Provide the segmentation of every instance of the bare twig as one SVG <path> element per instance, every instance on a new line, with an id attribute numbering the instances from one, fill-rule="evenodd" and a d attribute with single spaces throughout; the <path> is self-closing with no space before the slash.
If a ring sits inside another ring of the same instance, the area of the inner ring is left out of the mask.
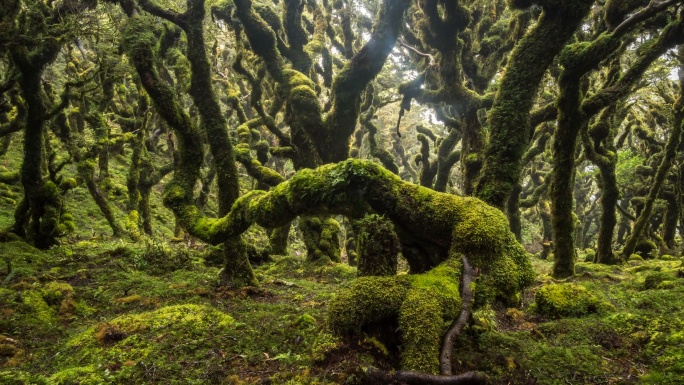
<path id="1" fill-rule="evenodd" d="M 436 64 L 434 57 L 432 55 L 418 51 L 416 48 L 409 45 L 401 38 L 398 38 L 398 43 L 403 47 L 409 50 L 419 56 L 423 57 L 428 58 L 429 62 L 428 66 L 432 67 Z"/>

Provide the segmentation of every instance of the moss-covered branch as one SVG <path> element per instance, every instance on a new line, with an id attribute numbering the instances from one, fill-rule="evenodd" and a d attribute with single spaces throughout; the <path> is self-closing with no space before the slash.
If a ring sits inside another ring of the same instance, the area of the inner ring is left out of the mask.
<path id="1" fill-rule="evenodd" d="M 283 226 L 298 216 L 320 214 L 341 214 L 357 217 L 370 209 L 384 215 L 417 240 L 428 243 L 442 250 L 442 258 L 447 258 L 447 253 L 468 252 L 475 266 L 483 268 L 485 263 L 495 256 L 508 253 L 519 246 L 508 229 L 507 221 L 501 212 L 474 198 L 463 198 L 435 191 L 405 182 L 375 163 L 357 160 L 348 160 L 337 164 L 326 165 L 315 170 L 303 170 L 286 182 L 280 184 L 269 192 L 253 191 L 237 200 L 230 212 L 224 217 L 216 219 L 199 217 L 197 212 L 188 207 L 181 217 L 195 217 L 192 232 L 211 244 L 221 243 L 223 239 L 239 234 L 255 223 L 268 228 Z M 180 188 L 172 186 L 168 190 L 166 200 L 172 202 L 176 195 L 181 196 L 185 193 Z M 527 266 L 523 259 L 515 262 Z"/>

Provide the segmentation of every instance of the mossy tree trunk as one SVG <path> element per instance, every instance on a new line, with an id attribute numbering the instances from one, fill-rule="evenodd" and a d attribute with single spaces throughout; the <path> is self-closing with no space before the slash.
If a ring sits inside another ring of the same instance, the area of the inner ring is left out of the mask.
<path id="1" fill-rule="evenodd" d="M 668 250 L 673 250 L 675 247 L 675 238 L 677 230 L 677 226 L 679 219 L 679 206 L 675 194 L 672 192 L 666 192 L 663 197 L 667 203 L 666 211 L 662 223 L 662 238 Z"/>
<path id="2" fill-rule="evenodd" d="M 585 0 L 568 2 L 539 1 L 543 11 L 535 26 L 526 34 L 511 53 L 492 108 L 489 114 L 489 125 L 490 139 L 485 152 L 485 160 L 475 192 L 476 196 L 497 207 L 503 208 L 514 186 L 519 180 L 522 168 L 521 161 L 529 140 L 530 120 L 529 113 L 533 105 L 541 80 L 554 59 L 573 35 L 595 1 Z"/>
<path id="3" fill-rule="evenodd" d="M 636 221 L 633 227 L 632 232 L 626 241 L 622 251 L 623 258 L 628 258 L 633 254 L 646 226 L 649 223 L 655 202 L 660 193 L 661 188 L 671 167 L 677 152 L 684 128 L 684 81 L 680 81 L 680 94 L 674 106 L 674 119 L 671 133 L 665 148 L 663 157 L 655 175 L 643 208 Z M 681 75 L 684 75 L 684 64 L 680 63 L 680 79 L 684 79 Z M 679 53 L 684 53 L 684 50 L 680 46 Z"/>
<path id="4" fill-rule="evenodd" d="M 371 214 L 357 221 L 353 224 L 356 241 L 358 264 L 358 276 L 395 276 L 397 272 L 397 257 L 401 248 L 399 240 L 394 230 L 393 224 L 387 219 L 381 216 L 375 214 Z"/>
<path id="5" fill-rule="evenodd" d="M 217 174 L 219 215 L 222 216 L 229 212 L 233 203 L 239 196 L 239 179 L 233 146 L 227 132 L 227 123 L 218 102 L 211 79 L 211 64 L 208 59 L 205 45 L 204 34 L 205 0 L 188 0 L 188 7 L 185 13 L 179 14 L 169 10 L 163 9 L 145 0 L 140 5 L 146 10 L 155 15 L 166 19 L 183 29 L 187 37 L 188 47 L 187 57 L 191 65 L 191 83 L 189 92 L 199 113 L 202 127 L 206 132 Z M 226 239 L 224 245 L 225 264 L 222 273 L 224 282 L 232 285 L 239 286 L 256 283 L 256 279 L 250 266 L 246 252 L 246 248 L 240 236 L 230 239 Z"/>
<path id="6" fill-rule="evenodd" d="M 558 120 L 554 145 L 554 161 L 551 197 L 554 225 L 554 277 L 561 278 L 573 275 L 575 254 L 573 237 L 574 227 L 572 195 L 575 170 L 575 153 L 578 133 L 587 125 L 590 118 L 597 114 L 604 108 L 618 101 L 630 93 L 633 85 L 637 82 L 652 63 L 669 49 L 680 43 L 684 37 L 684 27 L 680 19 L 671 22 L 663 31 L 659 37 L 645 44 L 646 48 L 641 55 L 625 72 L 615 79 L 607 82 L 606 86 L 586 99 L 582 100 L 581 80 L 583 76 L 597 67 L 601 61 L 620 48 L 622 37 L 643 19 L 631 17 L 610 33 L 603 34 L 590 43 L 575 43 L 565 48 L 559 59 L 563 69 L 559 79 Z M 651 15 L 657 14 L 658 9 L 653 9 Z"/>
<path id="7" fill-rule="evenodd" d="M 28 239 L 40 248 L 46 248 L 55 244 L 59 235 L 59 227 L 62 203 L 58 187 L 54 183 L 43 178 L 43 167 L 46 162 L 45 155 L 45 119 L 49 117 L 45 94 L 42 88 L 41 77 L 46 67 L 56 59 L 61 47 L 59 36 L 53 36 L 51 29 L 29 47 L 20 44 L 10 46 L 8 52 L 19 73 L 18 83 L 27 109 L 24 132 L 24 152 L 21 170 L 21 178 L 24 189 L 24 197 L 15 210 L 15 222 L 12 231 Z M 83 11 L 96 5 L 94 1 L 84 0 L 77 2 L 65 2 L 55 5 L 46 5 L 40 12 L 36 11 L 34 16 L 16 20 L 17 24 L 12 26 L 24 30 L 39 27 L 31 23 L 54 25 L 62 23 L 65 18 Z"/>
<path id="8" fill-rule="evenodd" d="M 24 197 L 17 207 L 15 214 L 16 223 L 13 228 L 14 232 L 32 242 L 39 248 L 48 248 L 56 243 L 61 203 L 57 188 L 52 182 L 43 180 L 43 166 L 45 159 L 44 133 L 48 107 L 41 83 L 41 76 L 45 67 L 55 59 L 60 47 L 55 41 L 35 48 L 35 52 L 30 53 L 18 48 L 10 53 L 21 74 L 19 82 L 21 92 L 27 108 L 23 148 L 23 160 L 21 168 L 21 179 L 24 190 Z"/>
<path id="9" fill-rule="evenodd" d="M 254 223 L 269 228 L 279 227 L 300 216 L 325 213 L 329 215 L 340 214 L 353 218 L 360 218 L 367 213 L 374 212 L 382 215 L 393 223 L 400 238 L 409 237 L 415 244 L 435 250 L 435 260 L 424 260 L 428 270 L 448 258 L 449 253 L 469 252 L 478 267 L 493 253 L 502 253 L 510 247 L 514 248 L 517 263 L 530 264 L 525 253 L 518 254 L 520 246 L 510 232 L 506 218 L 500 211 L 475 198 L 465 198 L 439 192 L 402 181 L 396 176 L 373 162 L 349 160 L 340 163 L 323 166 L 315 170 L 304 170 L 269 192 L 255 190 L 239 198 L 226 216 L 217 219 L 205 218 L 196 221 L 193 231 L 210 244 L 220 244 L 222 240 L 244 232 Z M 167 202 L 180 194 L 181 190 L 173 185 L 166 198 Z M 199 217 L 197 210 L 188 206 L 182 217 Z"/>
<path id="10" fill-rule="evenodd" d="M 559 83 L 561 94 L 558 101 L 559 109 L 559 119 L 553 143 L 553 167 L 550 194 L 554 240 L 553 246 L 554 252 L 554 261 L 553 276 L 557 278 L 564 278 L 574 274 L 575 251 L 574 246 L 573 190 L 575 173 L 575 159 L 577 136 L 579 132 L 586 123 L 580 116 L 579 112 L 580 102 L 580 80 L 573 73 L 560 76 Z"/>
<path id="11" fill-rule="evenodd" d="M 612 244 L 614 231 L 617 224 L 616 207 L 620 198 L 620 192 L 618 188 L 616 175 L 617 155 L 617 150 L 614 144 L 615 134 L 619 125 L 624 118 L 624 114 L 619 114 L 620 118 L 616 117 L 616 108 L 608 107 L 600 115 L 597 122 L 587 131 L 583 132 L 582 138 L 586 157 L 598 167 L 602 194 L 600 199 L 601 211 L 599 222 L 595 263 L 612 264 L 619 262 L 613 252 Z M 615 72 L 619 71 L 618 62 L 614 66 Z M 585 243 L 589 237 L 585 236 Z"/>

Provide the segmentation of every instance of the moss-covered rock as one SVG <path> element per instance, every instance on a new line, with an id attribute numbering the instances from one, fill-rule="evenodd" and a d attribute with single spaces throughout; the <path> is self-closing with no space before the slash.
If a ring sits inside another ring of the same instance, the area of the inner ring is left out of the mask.
<path id="1" fill-rule="evenodd" d="M 635 250 L 636 254 L 640 255 L 644 259 L 654 259 L 657 255 L 658 249 L 657 245 L 653 241 L 645 239 L 636 244 Z"/>
<path id="2" fill-rule="evenodd" d="M 228 315 L 207 306 L 186 304 L 164 307 L 154 311 L 135 315 L 124 315 L 114 319 L 107 323 L 91 328 L 69 340 L 65 347 L 66 354 L 62 355 L 58 366 L 64 369 L 51 376 L 51 380 L 57 384 L 140 383 L 145 382 L 145 368 L 154 367 L 159 378 L 173 379 L 178 383 L 197 383 L 203 370 L 209 361 L 218 359 L 214 352 L 226 343 L 225 339 L 235 328 L 235 320 Z"/>
<path id="3" fill-rule="evenodd" d="M 574 317 L 579 317 L 609 309 L 612 305 L 602 301 L 584 287 L 573 283 L 566 283 L 564 284 L 550 284 L 539 289 L 535 295 L 535 299 L 536 311 L 541 315 L 551 318 Z"/>

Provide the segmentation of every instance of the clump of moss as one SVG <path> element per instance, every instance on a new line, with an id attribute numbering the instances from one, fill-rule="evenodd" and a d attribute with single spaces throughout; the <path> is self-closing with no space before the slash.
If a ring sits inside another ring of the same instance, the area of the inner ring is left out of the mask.
<path id="1" fill-rule="evenodd" d="M 106 323 L 98 325 L 95 334 L 95 339 L 104 344 L 115 343 L 122 340 L 126 337 L 125 333 L 121 331 L 120 327 L 114 324 Z"/>
<path id="2" fill-rule="evenodd" d="M 45 301 L 39 290 L 29 290 L 22 293 L 21 296 L 24 304 L 28 306 L 32 311 L 33 318 L 38 322 L 49 326 L 55 322 L 55 312 Z"/>
<path id="3" fill-rule="evenodd" d="M 61 303 L 65 298 L 74 296 L 74 289 L 70 284 L 62 282 L 48 282 L 41 290 L 43 298 L 48 305 L 57 305 Z"/>
<path id="4" fill-rule="evenodd" d="M 108 322 L 91 328 L 69 340 L 64 348 L 67 353 L 59 358 L 59 367 L 65 368 L 50 378 L 58 384 L 79 383 L 146 383 L 144 367 L 155 367 L 158 378 L 201 378 L 208 365 L 218 365 L 213 361 L 221 359 L 215 352 L 228 343 L 229 334 L 235 330 L 235 322 L 233 318 L 208 306 L 187 304 L 164 307 L 154 311 L 133 315 L 123 315 Z M 117 368 L 116 372 L 108 368 Z"/>
<path id="5" fill-rule="evenodd" d="M 668 261 L 675 261 L 679 259 L 675 256 L 668 254 L 664 254 L 660 256 L 657 258 L 663 260 Z"/>
<path id="6" fill-rule="evenodd" d="M 588 248 L 584 251 L 585 256 L 584 261 L 587 262 L 594 262 L 596 253 L 595 250 Z"/>
<path id="7" fill-rule="evenodd" d="M 550 284 L 539 289 L 535 295 L 535 299 L 536 311 L 541 315 L 551 318 L 576 317 L 581 317 L 593 313 L 597 313 L 603 310 L 609 309 L 611 305 L 602 301 L 590 292 L 585 287 L 572 283 L 564 284 Z"/>
<path id="8" fill-rule="evenodd" d="M 644 259 L 652 259 L 656 257 L 658 249 L 657 245 L 653 241 L 649 240 L 642 240 L 635 246 L 635 252 L 639 255 Z"/>
<path id="9" fill-rule="evenodd" d="M 403 302 L 410 287 L 408 276 L 396 276 L 394 277 L 360 277 L 348 288 L 340 291 L 335 299 L 330 303 L 328 311 L 329 322 L 332 330 L 338 334 L 349 335 L 360 334 L 364 328 L 374 322 L 378 322 L 388 319 L 396 318 L 400 307 Z"/>
<path id="10" fill-rule="evenodd" d="M 501 254 L 488 264 L 482 265 L 474 265 L 481 269 L 482 274 L 476 283 L 475 295 L 476 305 L 480 306 L 498 300 L 509 306 L 514 306 L 519 304 L 520 300 L 520 294 L 523 288 L 529 286 L 534 280 L 535 274 L 530 261 L 528 254 L 521 245 L 515 243 L 511 243 L 503 247 L 506 249 Z"/>
<path id="11" fill-rule="evenodd" d="M 649 290 L 653 289 L 660 288 L 663 283 L 668 281 L 672 281 L 675 277 L 670 273 L 659 271 L 652 271 L 647 274 L 644 280 L 643 287 L 644 290 Z"/>

